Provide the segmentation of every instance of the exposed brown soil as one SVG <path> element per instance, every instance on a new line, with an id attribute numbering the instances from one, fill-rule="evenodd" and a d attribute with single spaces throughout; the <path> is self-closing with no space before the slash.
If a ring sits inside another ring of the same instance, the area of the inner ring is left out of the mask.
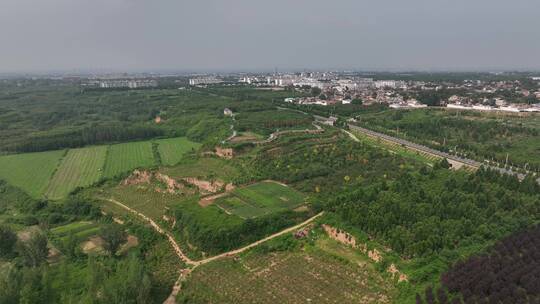
<path id="1" fill-rule="evenodd" d="M 117 217 L 114 217 L 112 218 L 115 223 L 122 225 L 126 222 L 125 221 Z"/>
<path id="2" fill-rule="evenodd" d="M 56 248 L 54 247 L 50 247 L 49 250 L 47 258 L 47 262 L 50 264 L 53 264 L 59 262 L 62 255 L 60 251 Z"/>
<path id="3" fill-rule="evenodd" d="M 174 179 L 164 174 L 160 173 L 156 173 L 154 174 L 156 178 L 156 179 L 166 184 L 167 187 L 166 192 L 170 193 L 171 194 L 176 194 L 180 192 L 184 192 L 185 187 L 184 186 L 184 185 L 178 182 Z"/>
<path id="4" fill-rule="evenodd" d="M 206 207 L 214 203 L 215 200 L 221 197 L 226 196 L 229 192 L 233 191 L 236 187 L 231 183 L 225 185 L 225 192 L 214 195 L 207 196 L 202 198 L 203 199 L 199 200 L 199 205 L 202 207 Z"/>
<path id="5" fill-rule="evenodd" d="M 215 147 L 215 153 L 218 157 L 228 159 L 232 159 L 234 156 L 234 152 L 232 148 L 227 148 Z"/>
<path id="6" fill-rule="evenodd" d="M 305 212 L 309 210 L 309 207 L 305 205 L 303 205 L 294 209 L 293 210 L 293 211 L 298 212 Z"/>
<path id="7" fill-rule="evenodd" d="M 85 254 L 94 253 L 99 253 L 103 252 L 103 248 L 104 240 L 99 236 L 94 236 L 87 239 L 89 240 L 84 242 L 80 245 L 82 249 Z"/>
<path id="8" fill-rule="evenodd" d="M 368 250 L 367 244 L 357 243 L 355 237 L 344 231 L 325 224 L 321 225 L 329 237 L 343 244 L 348 245 L 356 249 L 359 249 L 362 253 L 367 255 L 373 262 L 378 263 L 382 261 L 383 259 L 381 252 L 377 249 Z M 387 270 L 388 273 L 391 273 L 393 278 L 398 277 L 398 282 L 407 281 L 408 277 L 397 269 L 396 265 L 392 263 Z"/>
<path id="9" fill-rule="evenodd" d="M 128 235 L 127 238 L 126 243 L 123 244 L 120 248 L 118 254 L 123 254 L 128 251 L 129 251 L 129 249 L 133 248 L 139 245 L 139 241 L 137 237 L 133 235 Z"/>
<path id="10" fill-rule="evenodd" d="M 30 226 L 21 231 L 17 232 L 17 236 L 19 240 L 24 241 L 28 241 L 31 237 L 34 232 L 41 232 L 41 229 L 36 225 L 32 226 Z"/>
<path id="11" fill-rule="evenodd" d="M 191 177 L 186 177 L 188 178 L 183 178 L 182 180 L 188 183 L 197 187 L 201 193 L 206 194 L 215 193 L 221 190 L 222 190 L 225 185 L 226 184 L 222 181 L 218 180 L 212 181 L 201 180 L 197 178 Z"/>
<path id="12" fill-rule="evenodd" d="M 243 142 L 254 141 L 258 140 L 259 139 L 255 136 L 245 135 L 241 135 L 243 136 L 238 136 L 231 139 L 230 142 L 235 143 Z"/>
<path id="13" fill-rule="evenodd" d="M 133 185 L 150 184 L 153 178 L 166 185 L 165 189 L 158 187 L 155 188 L 155 192 L 174 194 L 192 193 L 182 183 L 166 175 L 159 172 L 152 172 L 148 171 L 134 170 L 132 174 L 121 182 L 121 185 L 127 186 L 129 185 Z"/>
<path id="14" fill-rule="evenodd" d="M 408 281 L 408 279 L 407 275 L 400 273 L 396 266 L 393 263 L 388 267 L 387 272 L 391 274 L 393 279 L 398 278 L 398 282 Z"/>
<path id="15" fill-rule="evenodd" d="M 152 173 L 148 171 L 134 170 L 132 174 L 121 182 L 122 185 L 136 185 L 146 183 L 146 184 L 150 183 L 152 177 Z"/>

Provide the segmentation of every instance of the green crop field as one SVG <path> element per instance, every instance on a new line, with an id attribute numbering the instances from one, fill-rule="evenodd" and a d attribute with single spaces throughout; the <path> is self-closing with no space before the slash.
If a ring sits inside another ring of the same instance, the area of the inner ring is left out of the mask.
<path id="1" fill-rule="evenodd" d="M 228 161 L 216 158 L 201 158 L 195 161 L 183 162 L 173 167 L 163 168 L 159 171 L 165 174 L 178 179 L 186 177 L 194 177 L 206 179 L 211 179 L 216 178 L 224 181 L 225 182 L 230 182 L 239 175 L 237 169 Z"/>
<path id="2" fill-rule="evenodd" d="M 61 163 L 49 184 L 46 193 L 46 197 L 53 199 L 59 199 L 64 197 L 77 187 L 82 187 L 90 185 L 98 181 L 102 174 L 102 169 L 105 161 L 106 151 L 106 146 L 93 147 L 74 149 L 69 150 L 67 154 Z"/>
<path id="3" fill-rule="evenodd" d="M 105 198 L 113 198 L 130 207 L 156 220 L 160 220 L 165 213 L 166 209 L 171 206 L 182 202 L 186 197 L 167 193 L 163 193 L 156 191 L 155 186 L 157 185 L 132 185 L 126 186 L 122 185 L 109 189 L 107 189 L 105 193 L 106 194 Z"/>
<path id="4" fill-rule="evenodd" d="M 87 238 L 98 233 L 99 231 L 99 226 L 97 223 L 84 221 L 76 222 L 54 228 L 50 231 L 54 237 L 62 240 L 66 238 L 72 233 L 77 239 L 82 240 Z"/>
<path id="5" fill-rule="evenodd" d="M 56 151 L 20 154 L 4 156 L 0 157 L 0 178 L 17 187 L 25 191 L 33 197 L 38 198 L 44 193 L 51 177 L 53 173 L 64 153 L 64 150 L 58 150 Z"/>
<path id="6" fill-rule="evenodd" d="M 186 153 L 192 150 L 200 147 L 200 144 L 191 141 L 184 137 L 174 138 L 167 139 L 157 140 L 159 155 L 160 155 L 162 164 L 170 166 L 178 163 Z"/>
<path id="7" fill-rule="evenodd" d="M 83 231 L 89 228 L 90 227 L 95 227 L 96 225 L 97 224 L 91 222 L 85 221 L 81 221 L 79 222 L 75 222 L 65 225 L 56 227 L 51 229 L 50 232 L 56 236 L 65 236 L 71 233 L 77 233 L 81 231 Z"/>
<path id="8" fill-rule="evenodd" d="M 149 141 L 144 141 L 142 142 L 135 142 L 111 145 L 109 149 L 105 165 L 104 174 L 105 177 L 114 177 L 118 175 L 132 170 L 139 167 L 149 167 L 155 165 L 155 161 L 152 150 L 152 143 Z"/>
<path id="9" fill-rule="evenodd" d="M 262 182 L 240 188 L 235 189 L 230 196 L 223 197 L 216 202 L 218 206 L 233 214 L 237 215 L 243 218 L 253 218 L 274 212 L 279 210 L 290 209 L 297 207 L 305 202 L 305 198 L 303 194 L 289 187 L 273 182 Z"/>
<path id="10" fill-rule="evenodd" d="M 396 292 L 395 288 L 392 283 L 384 279 L 365 258 L 359 263 L 346 261 L 342 257 L 334 259 L 335 255 L 316 248 L 305 252 L 296 251 L 276 252 L 266 254 L 254 253 L 236 258 L 230 258 L 203 265 L 194 271 L 183 286 L 179 298 L 179 303 L 357 303 L 390 303 Z"/>

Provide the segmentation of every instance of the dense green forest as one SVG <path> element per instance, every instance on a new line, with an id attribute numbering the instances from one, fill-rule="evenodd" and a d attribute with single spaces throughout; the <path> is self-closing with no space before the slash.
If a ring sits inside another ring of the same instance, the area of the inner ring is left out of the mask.
<path id="1" fill-rule="evenodd" d="M 92 303 L 161 303 L 168 294 L 170 287 L 176 278 L 175 272 L 163 274 L 159 260 L 170 259 L 168 245 L 166 240 L 151 229 L 131 222 L 121 227 L 113 222 L 111 216 L 103 216 L 98 207 L 91 203 L 91 199 L 80 196 L 73 196 L 61 203 L 50 203 L 46 201 L 34 200 L 19 190 L 0 182 L 0 268 L 2 272 L 0 278 L 0 303 Z M 79 223 L 93 222 L 98 234 L 104 239 L 106 254 L 94 255 L 83 253 L 79 243 L 85 239 L 81 231 L 74 230 L 63 232 L 65 227 Z M 136 236 L 139 241 L 138 246 L 129 251 L 120 253 L 121 244 L 125 242 L 128 234 Z M 50 251 L 52 247 L 62 251 L 62 257 L 52 263 Z M 15 231 L 29 231 L 28 237 L 18 239 Z"/>
<path id="2" fill-rule="evenodd" d="M 284 181 L 303 191 L 311 193 L 313 206 L 337 215 L 344 225 L 364 232 L 399 255 L 402 260 L 411 261 L 410 267 L 411 281 L 419 286 L 427 284 L 437 284 L 438 276 L 453 263 L 462 257 L 481 250 L 492 243 L 512 233 L 540 222 L 540 187 L 531 176 L 521 182 L 514 177 L 482 169 L 473 174 L 463 171 L 456 172 L 448 169 L 448 165 L 443 163 L 431 168 L 422 163 L 401 157 L 363 143 L 356 143 L 342 138 L 339 134 L 329 131 L 323 136 L 304 135 L 289 136 L 267 147 L 260 148 L 252 162 L 254 179 L 270 178 Z M 401 300 L 408 301 L 414 297 L 414 292 L 406 288 L 401 295 Z"/>
<path id="3" fill-rule="evenodd" d="M 61 87 L 53 90 L 50 88 L 32 87 L 23 89 L 16 88 L 6 89 L 0 99 L 0 151 L 15 152 L 41 151 L 83 146 L 88 145 L 163 137 L 188 136 L 191 140 L 216 142 L 229 131 L 222 127 L 229 123 L 222 116 L 224 108 L 256 107 L 259 105 L 234 100 L 228 97 L 217 97 L 209 94 L 188 90 L 148 90 L 83 92 L 73 87 Z M 153 122 L 157 115 L 162 119 L 160 123 Z"/>

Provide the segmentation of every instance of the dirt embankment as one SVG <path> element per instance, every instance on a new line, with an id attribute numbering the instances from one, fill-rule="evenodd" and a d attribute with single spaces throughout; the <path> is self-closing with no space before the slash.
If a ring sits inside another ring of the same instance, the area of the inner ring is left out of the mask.
<path id="1" fill-rule="evenodd" d="M 121 182 L 121 185 L 127 186 L 132 185 L 151 184 L 152 180 L 156 180 L 164 184 L 165 189 L 158 187 L 154 188 L 156 192 L 162 192 L 173 194 L 180 194 L 184 193 L 189 192 L 183 184 L 168 176 L 164 174 L 157 172 L 152 172 L 144 170 L 134 170 L 132 174 Z"/>
<path id="2" fill-rule="evenodd" d="M 185 192 L 185 188 L 183 184 L 178 182 L 174 179 L 164 174 L 158 172 L 154 174 L 157 180 L 158 180 L 166 185 L 166 190 L 163 190 L 171 194 L 175 194 L 179 192 Z M 161 192 L 159 188 L 158 187 L 157 191 Z"/>
<path id="3" fill-rule="evenodd" d="M 380 251 L 375 248 L 370 250 L 368 248 L 367 244 L 363 243 L 358 243 L 355 237 L 343 230 L 333 227 L 329 225 L 323 224 L 322 226 L 325 231 L 329 237 L 341 243 L 352 247 L 360 251 L 368 256 L 373 262 L 378 263 L 383 261 L 383 257 Z M 393 278 L 397 277 L 399 282 L 408 281 L 408 277 L 404 274 L 399 271 L 395 264 L 392 263 L 388 268 L 387 272 L 391 274 Z"/>
<path id="4" fill-rule="evenodd" d="M 221 197 L 228 195 L 229 192 L 233 191 L 236 187 L 231 183 L 225 185 L 224 192 L 217 194 L 212 195 L 203 197 L 199 202 L 200 207 L 206 207 L 214 203 L 215 200 Z"/>
<path id="5" fill-rule="evenodd" d="M 151 180 L 152 176 L 152 173 L 148 171 L 134 170 L 132 174 L 121 182 L 121 185 L 132 185 L 145 184 L 145 183 L 149 184 Z"/>
<path id="6" fill-rule="evenodd" d="M 222 190 L 225 185 L 225 183 L 224 182 L 219 180 L 211 181 L 202 180 L 197 178 L 191 177 L 186 177 L 186 178 L 181 179 L 187 183 L 197 187 L 201 193 L 206 194 L 210 194 L 218 192 Z"/>

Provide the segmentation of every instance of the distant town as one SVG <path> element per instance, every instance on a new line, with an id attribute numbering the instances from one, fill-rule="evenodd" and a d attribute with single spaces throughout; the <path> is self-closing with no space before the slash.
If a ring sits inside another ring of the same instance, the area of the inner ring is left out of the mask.
<path id="1" fill-rule="evenodd" d="M 347 75 L 329 72 L 310 72 L 310 73 L 258 75 L 251 75 L 238 78 L 237 84 L 244 84 L 256 86 L 265 89 L 279 90 L 292 89 L 312 92 L 310 97 L 285 98 L 286 102 L 304 105 L 314 105 L 329 106 L 339 104 L 362 104 L 366 105 L 378 103 L 386 104 L 391 108 L 400 109 L 423 108 L 429 106 L 438 106 L 453 109 L 488 111 L 519 112 L 540 112 L 540 76 L 528 77 L 528 81 L 510 80 L 500 81 L 467 79 L 460 82 L 404 80 L 377 80 L 373 78 Z M 189 78 L 189 86 L 205 86 L 217 84 L 224 84 L 235 85 L 224 77 L 208 76 Z"/>
<path id="2" fill-rule="evenodd" d="M 131 74 L 81 75 L 64 75 L 12 78 L 4 78 L 3 82 L 15 80 L 19 86 L 29 80 L 38 81 L 48 80 L 75 83 L 79 83 L 82 89 L 151 89 L 159 87 L 166 87 L 182 89 L 213 86 L 253 86 L 261 90 L 289 91 L 302 92 L 301 97 L 296 93 L 281 101 L 302 105 L 321 105 L 319 106 L 385 104 L 394 109 L 409 109 L 431 107 L 444 107 L 450 109 L 520 113 L 540 112 L 540 73 L 536 74 L 529 72 L 517 73 L 423 73 L 419 72 L 403 73 L 377 72 L 338 72 L 332 71 L 312 72 L 280 73 L 276 72 L 270 73 L 181 74 L 157 74 L 151 73 Z"/>

